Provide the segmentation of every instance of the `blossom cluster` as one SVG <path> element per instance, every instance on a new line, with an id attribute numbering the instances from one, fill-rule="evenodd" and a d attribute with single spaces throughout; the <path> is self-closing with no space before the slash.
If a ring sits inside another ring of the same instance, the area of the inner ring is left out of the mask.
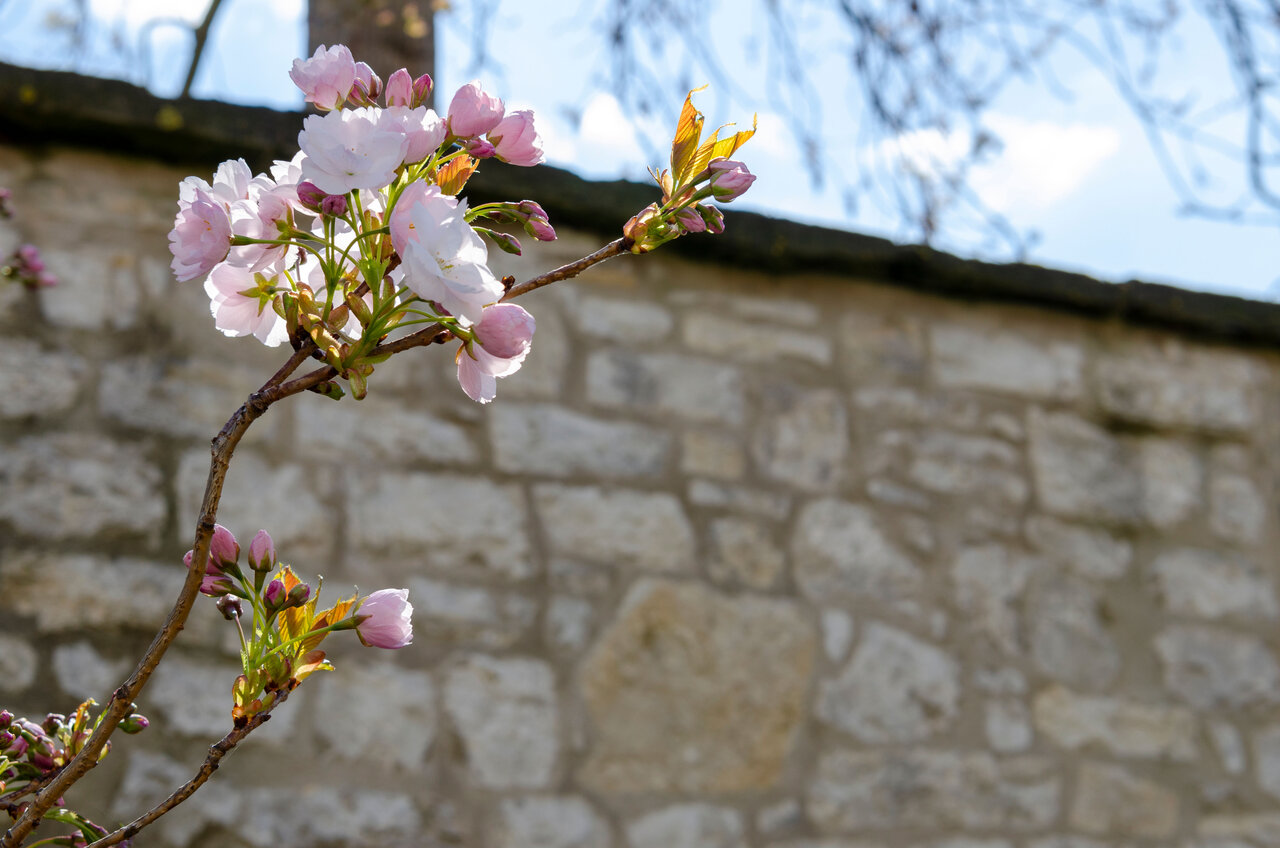
<path id="1" fill-rule="evenodd" d="M 300 580 L 289 566 L 280 564 L 272 537 L 260 529 L 250 542 L 245 556 L 248 573 L 240 566 L 241 548 L 231 530 L 215 524 L 200 592 L 215 599 L 219 611 L 239 628 L 243 671 L 234 684 L 233 718 L 238 725 L 275 704 L 281 693 L 290 691 L 315 671 L 332 669 L 319 645 L 330 632 L 354 629 L 364 645 L 395 650 L 412 643 L 412 609 L 406 589 L 382 589 L 362 598 L 355 596 L 339 601 L 327 609 L 318 610 L 319 592 Z M 193 567 L 193 550 L 183 557 L 187 568 Z M 250 611 L 244 623 L 246 604 Z"/>
<path id="2" fill-rule="evenodd" d="M 319 47 L 310 59 L 295 61 L 291 77 L 321 113 L 308 116 L 298 137 L 300 151 L 290 162 L 277 161 L 267 174 L 254 174 L 242 159 L 222 163 L 209 181 L 190 176 L 179 185 L 179 209 L 169 239 L 175 276 L 182 281 L 203 278 L 217 328 L 229 336 L 253 336 L 268 346 L 309 338 L 359 398 L 366 392 L 366 380 L 378 360 L 374 350 L 395 328 L 439 322 L 461 341 L 458 354 L 459 380 L 472 398 L 485 403 L 495 395 L 495 379 L 518 370 L 530 345 L 536 322 L 521 307 L 505 306 L 501 318 L 485 319 L 507 291 L 489 267 L 484 235 L 509 252 L 521 251 L 515 236 L 472 225 L 480 219 L 519 224 L 536 240 L 556 238 L 544 209 L 532 201 L 487 204 L 473 209 L 458 196 L 481 159 L 495 158 L 513 165 L 532 166 L 543 162 L 542 144 L 531 111 L 507 111 L 502 101 L 473 82 L 460 88 L 443 117 L 425 105 L 433 85 L 426 74 L 415 79 L 402 68 L 384 82 L 344 46 Z"/>
<path id="3" fill-rule="evenodd" d="M 48 270 L 36 246 L 29 244 L 24 244 L 17 248 L 14 252 L 0 267 L 0 278 L 12 280 L 30 289 L 35 289 L 57 285 L 57 277 Z"/>

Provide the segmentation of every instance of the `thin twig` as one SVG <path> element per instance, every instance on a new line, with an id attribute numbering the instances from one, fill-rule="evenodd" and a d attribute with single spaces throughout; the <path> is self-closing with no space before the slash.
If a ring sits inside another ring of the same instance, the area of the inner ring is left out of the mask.
<path id="1" fill-rule="evenodd" d="M 626 237 L 617 239 L 591 254 L 576 261 L 567 264 L 514 287 L 502 298 L 503 301 L 510 300 L 551 283 L 576 276 L 592 266 L 613 257 L 628 252 L 633 242 Z"/>
<path id="2" fill-rule="evenodd" d="M 252 716 L 244 727 L 235 728 L 209 749 L 206 759 L 195 775 L 159 804 L 133 821 L 92 843 L 88 848 L 106 848 L 130 838 L 193 795 L 213 774 L 218 768 L 222 759 L 254 730 L 268 720 L 272 711 L 287 699 L 290 690 L 280 689 L 276 700 L 268 710 Z"/>
<path id="3" fill-rule="evenodd" d="M 213 0 L 204 18 L 194 32 L 194 44 L 193 53 L 187 76 L 180 95 L 180 99 L 186 99 L 189 95 L 205 48 L 212 23 L 223 0 Z"/>

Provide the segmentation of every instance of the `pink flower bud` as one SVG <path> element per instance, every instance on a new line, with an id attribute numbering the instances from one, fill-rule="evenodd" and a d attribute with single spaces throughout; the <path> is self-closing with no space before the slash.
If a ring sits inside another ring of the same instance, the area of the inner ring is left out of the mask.
<path id="1" fill-rule="evenodd" d="M 136 734 L 149 727 L 149 720 L 144 716 L 137 714 L 133 714 L 124 718 L 118 726 L 120 730 L 128 734 Z"/>
<path id="2" fill-rule="evenodd" d="M 469 141 L 466 146 L 467 153 L 471 156 L 478 159 L 490 158 L 495 155 L 495 148 L 493 144 L 486 139 L 474 138 Z"/>
<path id="3" fill-rule="evenodd" d="M 541 139 L 534 126 L 534 112 L 527 110 L 519 110 L 503 118 L 488 134 L 488 138 L 494 145 L 497 157 L 502 161 L 519 166 L 532 166 L 542 163 L 545 159 Z"/>
<path id="4" fill-rule="evenodd" d="M 713 234 L 721 234 L 724 230 L 724 217 L 722 212 L 714 206 L 706 206 L 699 204 L 695 207 L 703 219 L 709 232 Z"/>
<path id="5" fill-rule="evenodd" d="M 235 566 L 238 561 L 240 550 L 238 543 L 231 531 L 219 524 L 215 524 L 210 545 L 210 558 L 212 563 L 225 570 L 229 567 Z"/>
<path id="6" fill-rule="evenodd" d="M 481 319 L 474 328 L 477 341 L 492 355 L 507 359 L 526 356 L 537 325 L 533 316 L 522 307 L 512 303 L 498 303 L 483 310 Z"/>
<path id="7" fill-rule="evenodd" d="M 286 606 L 293 607 L 304 605 L 308 599 L 311 591 L 309 585 L 300 582 L 289 591 L 286 602 Z"/>
<path id="8" fill-rule="evenodd" d="M 744 194 L 756 178 L 748 170 L 744 164 L 736 161 L 721 157 L 711 160 L 708 166 L 711 173 L 711 186 L 714 197 L 721 202 L 729 202 Z"/>
<path id="9" fill-rule="evenodd" d="M 355 78 L 347 98 L 361 106 L 371 106 L 376 105 L 376 100 L 382 90 L 382 81 L 373 71 L 371 67 L 363 62 L 357 62 L 355 66 Z"/>
<path id="10" fill-rule="evenodd" d="M 263 593 L 263 600 L 268 610 L 277 610 L 283 608 L 286 598 L 286 593 L 283 581 L 274 578 L 267 586 Z"/>
<path id="11" fill-rule="evenodd" d="M 338 195 L 326 195 L 320 205 L 320 210 L 323 215 L 334 217 L 340 217 L 346 214 L 348 207 L 347 201 L 345 195 Z"/>
<path id="12" fill-rule="evenodd" d="M 238 618 L 242 615 L 242 607 L 240 599 L 231 594 L 225 594 L 218 599 L 215 605 L 218 610 L 226 620 L 232 621 Z"/>
<path id="13" fill-rule="evenodd" d="M 265 529 L 260 529 L 251 540 L 248 551 L 248 561 L 251 568 L 255 571 L 268 571 L 275 567 L 277 560 L 276 550 L 272 539 Z"/>
<path id="14" fill-rule="evenodd" d="M 678 212 L 675 217 L 680 226 L 688 233 L 696 233 L 703 232 L 708 228 L 703 218 L 698 212 L 691 208 L 686 207 Z"/>
<path id="15" fill-rule="evenodd" d="M 407 589 L 383 589 L 373 593 L 365 599 L 358 609 L 356 630 L 361 642 L 367 646 L 388 649 L 399 649 L 412 643 L 412 606 L 407 599 L 408 593 Z"/>
<path id="16" fill-rule="evenodd" d="M 410 106 L 413 99 L 413 80 L 406 68 L 401 68 L 392 73 L 387 80 L 384 95 L 385 106 Z"/>
<path id="17" fill-rule="evenodd" d="M 322 201 L 329 195 L 316 185 L 308 181 L 304 181 L 297 184 L 297 192 L 300 203 L 306 208 L 315 211 L 319 211 Z"/>
<path id="18" fill-rule="evenodd" d="M 501 99 L 488 94 L 481 89 L 478 81 L 473 81 L 461 87 L 455 94 L 448 109 L 449 132 L 457 138 L 468 138 L 480 136 L 493 129 L 502 119 L 505 108 Z"/>
<path id="19" fill-rule="evenodd" d="M 415 108 L 426 103 L 430 100 L 433 88 L 433 82 L 431 77 L 427 74 L 423 74 L 414 81 L 413 88 L 413 94 L 411 106 Z"/>

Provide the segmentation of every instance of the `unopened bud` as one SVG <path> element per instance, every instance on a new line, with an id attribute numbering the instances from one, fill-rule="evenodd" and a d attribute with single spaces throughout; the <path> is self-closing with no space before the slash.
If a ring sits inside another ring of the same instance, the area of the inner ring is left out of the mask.
<path id="1" fill-rule="evenodd" d="M 322 202 L 328 195 L 316 185 L 308 181 L 302 181 L 297 186 L 297 192 L 300 203 L 305 207 L 313 211 L 319 211 Z"/>
<path id="2" fill-rule="evenodd" d="M 433 81 L 429 74 L 424 74 L 414 80 L 413 87 L 413 98 L 411 104 L 414 108 L 425 104 L 430 100 L 433 88 Z"/>
<path id="3" fill-rule="evenodd" d="M 130 734 L 135 734 L 140 732 L 149 726 L 149 721 L 145 716 L 134 714 L 123 718 L 118 726 L 123 732 Z"/>
<path id="4" fill-rule="evenodd" d="M 263 593 L 263 597 L 264 603 L 269 611 L 283 608 L 286 597 L 286 592 L 283 581 L 274 578 L 268 585 Z"/>
<path id="5" fill-rule="evenodd" d="M 695 207 L 705 222 L 707 231 L 713 234 L 721 234 L 724 230 L 724 217 L 722 212 L 716 207 L 699 204 Z"/>
<path id="6" fill-rule="evenodd" d="M 470 140 L 466 146 L 467 153 L 471 156 L 477 159 L 491 158 L 496 153 L 496 147 L 486 139 L 477 137 Z"/>
<path id="7" fill-rule="evenodd" d="M 57 731 L 66 721 L 65 715 L 54 713 L 48 713 L 40 726 L 46 733 L 55 734 Z"/>
<path id="8" fill-rule="evenodd" d="M 13 718 L 13 714 L 7 710 L 0 710 L 0 730 L 5 730 L 12 724 Z"/>
<path id="9" fill-rule="evenodd" d="M 299 583 L 292 588 L 288 594 L 286 606 L 294 607 L 303 605 L 308 599 L 311 591 L 309 585 L 303 583 Z"/>
<path id="10" fill-rule="evenodd" d="M 242 614 L 242 606 L 239 598 L 231 594 L 225 594 L 218 599 L 215 604 L 216 607 L 226 620 L 231 621 L 238 619 Z"/>
<path id="11" fill-rule="evenodd" d="M 255 571 L 269 571 L 275 567 L 277 560 L 276 550 L 272 539 L 265 529 L 260 529 L 251 541 L 248 552 L 248 559 L 250 567 Z"/>
<path id="12" fill-rule="evenodd" d="M 320 210 L 322 214 L 332 217 L 340 217 L 346 214 L 348 207 L 347 200 L 344 195 L 326 195 L 320 205 Z"/>
<path id="13" fill-rule="evenodd" d="M 406 68 L 401 68 L 392 73 L 387 80 L 385 90 L 385 102 L 388 107 L 401 106 L 409 106 L 413 97 L 413 80 Z"/>

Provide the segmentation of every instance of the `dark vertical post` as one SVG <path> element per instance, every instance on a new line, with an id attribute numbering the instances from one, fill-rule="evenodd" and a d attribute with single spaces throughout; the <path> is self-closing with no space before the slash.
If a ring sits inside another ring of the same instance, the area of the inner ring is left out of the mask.
<path id="1" fill-rule="evenodd" d="M 384 79 L 394 70 L 405 66 L 415 78 L 424 73 L 434 74 L 434 37 L 432 0 L 309 0 L 308 17 L 309 54 L 319 45 L 347 44 L 357 60 L 366 62 Z"/>

